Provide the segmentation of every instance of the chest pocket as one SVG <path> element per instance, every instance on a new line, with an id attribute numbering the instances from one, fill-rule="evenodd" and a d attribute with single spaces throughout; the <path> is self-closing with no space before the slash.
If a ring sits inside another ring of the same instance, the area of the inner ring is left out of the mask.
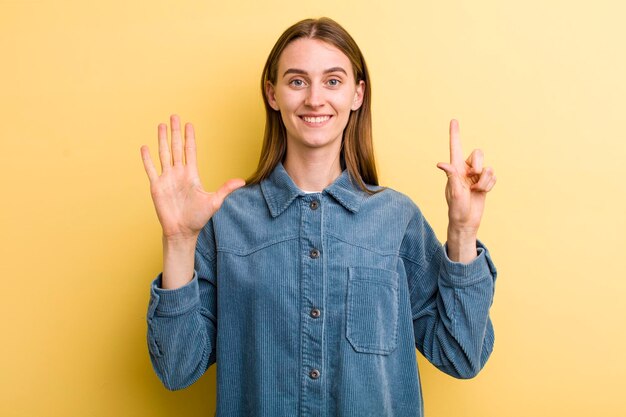
<path id="1" fill-rule="evenodd" d="M 395 271 L 366 267 L 349 267 L 346 318 L 346 336 L 350 343 L 357 352 L 380 354 L 386 355 L 392 352 L 397 345 L 399 298 L 398 284 L 399 276 Z"/>

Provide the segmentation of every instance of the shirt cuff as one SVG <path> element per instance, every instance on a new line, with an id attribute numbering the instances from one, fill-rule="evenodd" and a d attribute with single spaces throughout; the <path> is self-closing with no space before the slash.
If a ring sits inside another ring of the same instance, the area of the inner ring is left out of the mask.
<path id="1" fill-rule="evenodd" d="M 443 262 L 444 278 L 455 286 L 463 286 L 472 285 L 488 277 L 495 281 L 497 274 L 495 266 L 487 249 L 481 241 L 477 240 L 476 244 L 477 250 L 477 257 L 468 263 L 455 262 L 450 259 L 447 254 L 447 242 L 444 246 L 443 255 Z"/>
<path id="2" fill-rule="evenodd" d="M 188 283 L 181 287 L 176 289 L 165 289 L 161 288 L 162 273 L 158 275 L 151 285 L 151 293 L 149 311 L 149 316 L 176 316 L 184 314 L 190 310 L 196 308 L 200 303 L 198 278 L 195 269 L 192 280 Z"/>

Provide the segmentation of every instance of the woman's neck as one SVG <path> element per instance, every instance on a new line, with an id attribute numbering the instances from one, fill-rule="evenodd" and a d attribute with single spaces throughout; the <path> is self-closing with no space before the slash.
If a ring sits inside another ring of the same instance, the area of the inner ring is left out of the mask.
<path id="1" fill-rule="evenodd" d="M 297 150 L 288 148 L 284 163 L 284 167 L 287 172 L 296 185 L 302 190 L 313 191 L 321 191 L 333 182 L 341 173 L 340 157 L 339 152 L 334 151 L 330 152 L 326 149 L 322 149 L 308 150 L 304 152 L 298 152 Z"/>

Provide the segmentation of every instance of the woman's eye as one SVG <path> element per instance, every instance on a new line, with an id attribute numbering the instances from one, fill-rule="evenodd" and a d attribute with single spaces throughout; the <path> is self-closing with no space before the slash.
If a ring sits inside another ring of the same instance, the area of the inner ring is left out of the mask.
<path id="1" fill-rule="evenodd" d="M 295 79 L 290 81 L 290 85 L 294 86 L 295 87 L 300 87 L 304 86 L 304 81 L 300 79 Z"/>
<path id="2" fill-rule="evenodd" d="M 338 86 L 341 82 L 340 80 L 336 79 L 330 79 L 328 82 L 329 85 L 333 87 Z"/>

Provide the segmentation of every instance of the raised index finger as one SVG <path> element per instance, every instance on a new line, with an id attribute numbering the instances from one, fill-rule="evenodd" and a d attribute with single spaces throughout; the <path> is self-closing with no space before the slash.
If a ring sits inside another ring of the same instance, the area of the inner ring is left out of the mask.
<path id="1" fill-rule="evenodd" d="M 450 160 L 451 164 L 463 163 L 464 161 L 459 131 L 459 125 L 457 119 L 452 119 L 450 123 L 450 127 L 449 131 L 450 137 Z"/>

